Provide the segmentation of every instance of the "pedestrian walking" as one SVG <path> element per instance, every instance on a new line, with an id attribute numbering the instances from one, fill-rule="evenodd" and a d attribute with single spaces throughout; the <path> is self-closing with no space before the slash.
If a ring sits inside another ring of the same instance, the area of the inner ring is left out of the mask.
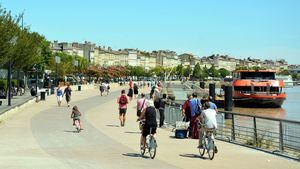
<path id="1" fill-rule="evenodd" d="M 131 88 L 129 88 L 127 96 L 128 96 L 130 101 L 132 100 L 133 94 L 133 89 Z"/>
<path id="2" fill-rule="evenodd" d="M 190 126 L 192 131 L 191 136 L 194 139 L 198 139 L 199 137 L 198 129 L 199 127 L 198 128 L 197 116 L 195 116 L 201 112 L 201 101 L 197 98 L 197 94 L 195 93 L 193 93 L 193 97 L 190 101 L 191 113 L 191 117 Z"/>
<path id="3" fill-rule="evenodd" d="M 56 91 L 57 103 L 58 101 L 58 106 L 62 106 L 61 105 L 63 94 L 62 90 L 60 86 L 59 85 Z"/>
<path id="4" fill-rule="evenodd" d="M 109 83 L 106 83 L 106 90 L 108 96 L 110 91 L 110 87 Z"/>
<path id="5" fill-rule="evenodd" d="M 71 98 L 71 94 L 72 90 L 69 83 L 68 85 L 67 83 L 67 87 L 65 88 L 63 96 L 65 96 L 66 102 L 67 102 L 67 106 L 70 107 L 69 102 L 70 104 Z"/>
<path id="6" fill-rule="evenodd" d="M 135 83 L 133 88 L 134 92 L 134 98 L 137 98 L 138 92 L 138 85 Z"/>
<path id="7" fill-rule="evenodd" d="M 191 120 L 191 115 L 190 100 L 192 99 L 192 95 L 188 95 L 187 98 L 187 99 L 184 103 L 182 107 L 182 115 L 184 118 L 185 122 L 190 122 Z M 191 137 L 192 133 L 192 131 L 191 124 L 188 129 L 189 129 L 188 136 Z"/>
<path id="8" fill-rule="evenodd" d="M 104 83 L 101 83 L 99 87 L 101 97 L 102 95 L 103 97 L 104 87 L 105 89 Z"/>
<path id="9" fill-rule="evenodd" d="M 117 102 L 119 105 L 119 114 L 120 126 L 123 127 L 124 127 L 126 118 L 125 117 L 127 109 L 128 99 L 125 93 L 125 90 L 122 90 L 121 93 L 122 94 L 118 97 Z"/>
<path id="10" fill-rule="evenodd" d="M 167 105 L 167 95 L 165 94 L 163 94 L 163 97 L 159 99 L 159 110 L 158 108 L 160 116 L 160 120 L 159 127 L 163 127 L 164 125 L 165 113 L 164 115 L 165 107 L 166 103 Z"/>

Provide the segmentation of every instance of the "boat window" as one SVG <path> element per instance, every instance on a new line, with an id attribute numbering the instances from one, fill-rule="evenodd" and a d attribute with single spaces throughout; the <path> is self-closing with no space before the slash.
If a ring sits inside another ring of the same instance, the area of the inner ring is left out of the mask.
<path id="1" fill-rule="evenodd" d="M 241 79 L 275 79 L 275 73 L 273 72 L 241 72 Z"/>

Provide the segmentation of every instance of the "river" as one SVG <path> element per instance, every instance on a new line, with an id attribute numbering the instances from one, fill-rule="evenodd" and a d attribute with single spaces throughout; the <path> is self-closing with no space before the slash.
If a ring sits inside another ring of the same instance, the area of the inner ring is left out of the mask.
<path id="1" fill-rule="evenodd" d="M 284 119 L 299 121 L 300 121 L 300 86 L 295 86 L 292 88 L 285 88 L 284 91 L 287 95 L 287 97 L 283 104 L 281 108 L 248 108 L 234 107 L 233 110 L 234 112 L 248 114 L 252 114 L 260 116 L 277 118 Z M 176 88 L 177 89 L 173 89 L 173 93 L 178 101 L 181 102 L 186 99 L 186 93 L 188 92 L 182 89 Z M 219 90 L 220 89 L 216 89 L 217 94 Z"/>
<path id="2" fill-rule="evenodd" d="M 235 112 L 250 114 L 254 114 L 260 116 L 272 117 L 276 118 L 285 119 L 291 120 L 300 121 L 300 86 L 295 86 L 292 88 L 286 88 L 283 90 L 287 93 L 287 97 L 283 104 L 281 108 L 246 108 L 234 107 L 233 110 Z"/>

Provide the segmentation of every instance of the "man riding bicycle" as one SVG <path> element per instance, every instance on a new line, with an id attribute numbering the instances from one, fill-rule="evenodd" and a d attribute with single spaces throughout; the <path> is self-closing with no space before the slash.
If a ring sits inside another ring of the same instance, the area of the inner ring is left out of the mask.
<path id="1" fill-rule="evenodd" d="M 146 146 L 146 138 L 148 134 L 150 134 L 154 135 L 156 132 L 157 127 L 156 114 L 156 109 L 155 109 L 153 100 L 149 100 L 147 103 L 147 108 L 143 110 L 139 118 L 140 122 L 143 119 L 145 119 L 145 123 L 142 130 L 141 141 L 141 145 L 143 145 L 144 146 L 140 147 L 144 149 Z M 150 132 L 151 129 L 151 134 Z"/>
<path id="2" fill-rule="evenodd" d="M 209 102 L 205 102 L 203 106 L 204 110 L 202 110 L 201 114 L 199 114 L 197 115 L 200 123 L 202 123 L 202 125 L 200 125 L 199 134 L 199 144 L 198 148 L 202 148 L 203 147 L 202 143 L 202 139 L 204 132 L 205 131 L 209 131 L 213 132 L 217 129 L 217 125 L 216 114 L 217 116 L 215 109 L 210 109 L 210 104 Z M 217 152 L 217 148 L 215 146 L 215 152 Z"/>

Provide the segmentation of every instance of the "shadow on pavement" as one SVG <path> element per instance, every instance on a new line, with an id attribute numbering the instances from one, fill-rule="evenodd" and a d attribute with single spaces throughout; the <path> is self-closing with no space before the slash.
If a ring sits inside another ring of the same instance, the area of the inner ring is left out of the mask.
<path id="1" fill-rule="evenodd" d="M 130 131 L 126 131 L 123 133 L 134 134 L 141 134 L 141 132 L 134 132 Z"/>
<path id="2" fill-rule="evenodd" d="M 64 132 L 71 133 L 78 133 L 77 130 L 64 130 Z"/>
<path id="3" fill-rule="evenodd" d="M 142 156 L 141 154 L 135 153 L 126 153 L 121 155 L 129 157 L 142 158 L 149 158 L 151 157 Z"/>
<path id="4" fill-rule="evenodd" d="M 105 126 L 112 127 L 121 127 L 118 125 L 107 125 Z"/>
<path id="5" fill-rule="evenodd" d="M 202 157 L 200 155 L 190 154 L 181 154 L 178 156 L 189 158 L 195 158 L 206 159 L 208 158 Z"/>

